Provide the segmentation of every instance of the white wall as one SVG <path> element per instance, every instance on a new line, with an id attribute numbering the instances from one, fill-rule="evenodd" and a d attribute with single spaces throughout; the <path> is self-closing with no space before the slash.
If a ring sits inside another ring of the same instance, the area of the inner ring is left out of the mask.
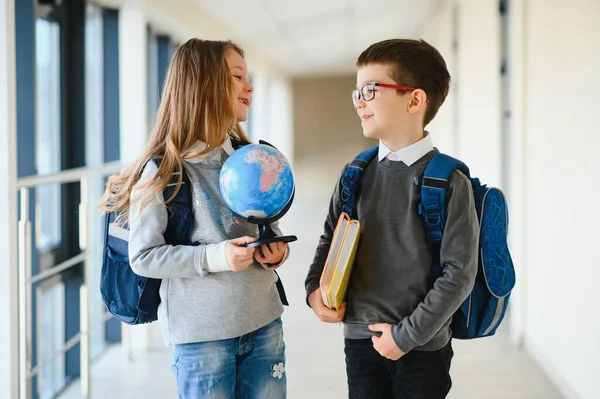
<path id="1" fill-rule="evenodd" d="M 253 141 L 264 140 L 272 144 L 280 150 L 293 165 L 294 161 L 293 122 L 292 88 L 289 79 L 259 71 L 252 74 L 252 83 L 254 88 L 253 101 L 249 123 L 249 129 Z"/>
<path id="2" fill-rule="evenodd" d="M 593 250 L 600 236 L 596 230 L 600 216 L 594 209 L 600 190 L 597 186 L 600 163 L 596 154 L 599 143 L 597 111 L 600 106 L 600 29 L 596 23 L 600 18 L 600 2 L 589 0 L 560 1 L 514 0 L 510 2 L 509 64 L 511 117 L 508 144 L 507 165 L 502 165 L 500 116 L 501 112 L 499 68 L 500 64 L 500 19 L 497 0 L 448 0 L 442 2 L 423 30 L 423 37 L 439 48 L 447 60 L 458 92 L 456 110 L 458 121 L 455 144 L 457 155 L 468 163 L 473 172 L 491 184 L 501 184 L 503 171 L 507 172 L 509 203 L 511 216 L 510 245 L 517 272 L 517 285 L 511 301 L 511 324 L 514 341 L 523 344 L 567 398 L 600 398 L 600 388 L 595 380 L 600 368 L 597 360 L 600 356 L 600 328 L 597 283 L 600 279 L 600 264 Z M 447 58 L 449 36 L 453 30 L 451 16 L 453 7 L 457 7 L 458 46 L 455 54 Z M 450 128 L 442 127 L 434 131 L 450 132 Z"/>
<path id="3" fill-rule="evenodd" d="M 125 1 L 119 10 L 119 80 L 120 114 L 120 159 L 124 162 L 131 162 L 141 155 L 145 147 L 147 134 L 149 130 L 147 112 L 147 36 L 146 7 L 145 0 L 131 0 Z"/>
<path id="4" fill-rule="evenodd" d="M 599 180 L 600 162 L 598 156 L 598 119 L 600 83 L 600 2 L 592 0 L 552 1 L 530 0 L 526 3 L 525 61 L 526 111 L 525 117 L 526 157 L 525 172 L 527 188 L 526 203 L 526 275 L 521 277 L 527 279 L 525 337 L 527 346 L 551 375 L 556 375 L 562 388 L 569 397 L 600 398 L 600 387 L 596 379 L 599 371 L 600 300 L 597 294 L 600 277 L 600 262 L 594 249 L 598 247 L 600 215 L 593 207 L 600 196 Z"/>
<path id="5" fill-rule="evenodd" d="M 519 346 L 523 346 L 524 341 L 526 318 L 526 297 L 527 293 L 526 262 L 525 254 L 527 249 L 527 243 L 525 242 L 526 214 L 525 200 L 527 196 L 527 189 L 525 172 L 526 156 L 526 120 L 527 110 L 526 105 L 527 99 L 526 76 L 526 39 L 525 32 L 527 28 L 525 2 L 521 0 L 513 2 L 511 6 L 509 21 L 510 29 L 508 54 L 511 66 L 509 70 L 510 87 L 509 100 L 511 104 L 511 118 L 509 128 L 509 149 L 510 161 L 506 169 L 508 173 L 507 180 L 509 184 L 507 188 L 509 212 L 511 220 L 509 230 L 509 246 L 517 274 L 517 283 L 511 296 L 510 315 L 512 341 Z"/>
<path id="6" fill-rule="evenodd" d="M 270 122 L 269 112 L 271 100 L 270 80 L 268 74 L 256 72 L 252 74 L 252 84 L 254 88 L 253 99 L 250 112 L 248 124 L 252 140 L 258 142 L 259 138 L 268 141 L 271 139 L 269 133 Z"/>
<path id="7" fill-rule="evenodd" d="M 458 58 L 456 55 L 456 51 L 453 47 L 454 38 L 455 34 L 453 20 L 454 19 L 453 10 L 454 6 L 452 2 L 447 1 L 439 3 L 428 18 L 423 28 L 421 38 L 436 48 L 441 54 L 446 62 L 447 67 L 451 77 L 451 89 L 445 101 L 439 110 L 435 118 L 426 128 L 431 134 L 434 141 L 434 145 L 441 151 L 453 156 L 458 156 L 457 151 L 458 144 L 457 136 L 458 132 L 457 125 L 457 108 L 458 78 L 456 75 Z"/>
<path id="8" fill-rule="evenodd" d="M 16 399 L 18 394 L 17 377 L 18 368 L 17 357 L 18 347 L 17 343 L 18 325 L 16 307 L 17 297 L 17 239 L 14 235 L 14 227 L 17 223 L 16 209 L 17 205 L 16 184 L 16 118 L 15 67 L 14 3 L 6 0 L 0 7 L 0 188 L 0 221 L 0 257 L 0 312 L 3 316 L 0 325 L 0 397 L 10 399 Z"/>
<path id="9" fill-rule="evenodd" d="M 450 93 L 433 121 L 427 128 L 431 132 L 437 147 L 442 151 L 458 157 L 467 163 L 474 174 L 490 185 L 499 185 L 501 180 L 500 149 L 500 103 L 499 50 L 498 45 L 499 37 L 497 0 L 457 0 L 440 2 L 434 12 L 424 25 L 421 37 L 438 49 L 444 58 L 452 78 Z"/>
<path id="10" fill-rule="evenodd" d="M 294 143 L 293 136 L 293 119 L 292 86 L 288 79 L 274 78 L 269 86 L 271 103 L 268 109 L 269 124 L 268 131 L 270 142 L 276 146 L 288 159 L 293 165 L 294 161 L 293 154 L 293 147 Z"/>
<path id="11" fill-rule="evenodd" d="M 457 2 L 458 12 L 458 68 L 455 74 L 458 86 L 458 142 L 457 155 L 468 164 L 473 174 L 489 185 L 500 186 L 501 180 L 500 110 L 500 75 L 498 0 L 461 0 Z"/>

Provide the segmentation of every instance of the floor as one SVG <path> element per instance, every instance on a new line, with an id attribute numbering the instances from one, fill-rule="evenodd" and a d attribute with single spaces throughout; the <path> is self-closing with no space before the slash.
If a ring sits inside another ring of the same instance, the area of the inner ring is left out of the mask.
<path id="1" fill-rule="evenodd" d="M 303 281 L 322 227 L 322 222 L 328 206 L 327 201 L 302 199 L 297 198 L 296 202 L 281 224 L 283 231 L 288 234 L 296 234 L 300 240 L 291 244 L 291 257 L 280 271 L 291 305 L 283 315 L 287 351 L 288 399 L 345 398 L 347 394 L 343 349 L 342 326 L 320 323 L 304 302 Z M 455 356 L 452 367 L 453 386 L 449 399 L 559 399 L 563 397 L 526 353 L 512 346 L 508 337 L 507 326 L 503 325 L 497 336 L 475 341 L 454 341 Z M 92 370 L 92 398 L 115 399 L 144 398 L 177 398 L 176 386 L 170 370 L 170 352 L 168 348 L 156 348 L 128 360 L 120 346 L 113 346 L 97 361 Z M 79 398 L 79 383 L 74 383 L 60 397 L 64 399 Z"/>

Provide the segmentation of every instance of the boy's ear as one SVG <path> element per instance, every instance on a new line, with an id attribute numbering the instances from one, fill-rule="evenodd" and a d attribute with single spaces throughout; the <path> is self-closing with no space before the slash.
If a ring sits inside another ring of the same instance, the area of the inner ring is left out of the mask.
<path id="1" fill-rule="evenodd" d="M 425 92 L 421 89 L 417 89 L 412 92 L 410 100 L 408 104 L 408 113 L 413 114 L 420 112 L 418 111 L 424 110 L 426 106 L 427 96 Z"/>

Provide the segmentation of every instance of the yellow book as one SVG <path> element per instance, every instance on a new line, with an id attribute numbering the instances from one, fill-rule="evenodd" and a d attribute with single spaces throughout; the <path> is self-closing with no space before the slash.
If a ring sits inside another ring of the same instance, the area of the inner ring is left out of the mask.
<path id="1" fill-rule="evenodd" d="M 358 220 L 352 219 L 347 213 L 343 212 L 340 216 L 332 237 L 332 241 L 320 281 L 321 294 L 325 305 L 332 309 L 338 309 L 344 300 L 360 236 L 360 224 Z"/>

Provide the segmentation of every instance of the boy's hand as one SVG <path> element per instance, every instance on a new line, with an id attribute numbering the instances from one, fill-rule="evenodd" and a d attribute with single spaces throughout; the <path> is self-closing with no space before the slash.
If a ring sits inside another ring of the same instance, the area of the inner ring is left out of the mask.
<path id="1" fill-rule="evenodd" d="M 373 336 L 372 338 L 373 346 L 377 352 L 381 354 L 385 358 L 396 361 L 406 354 L 396 345 L 396 344 L 392 336 L 391 325 L 386 323 L 378 323 L 369 325 L 369 330 L 376 332 L 381 332 L 382 336 Z"/>
<path id="2" fill-rule="evenodd" d="M 243 245 L 256 241 L 256 238 L 245 236 L 239 238 L 228 240 L 225 246 L 225 255 L 228 266 L 233 271 L 237 272 L 245 270 L 250 265 L 253 263 L 253 257 L 255 248 L 248 248 Z"/>
<path id="3" fill-rule="evenodd" d="M 282 262 L 284 256 L 287 248 L 287 243 L 279 242 L 275 242 L 273 243 L 261 245 L 259 248 L 255 248 L 254 256 L 259 263 L 269 266 L 276 265 Z"/>
<path id="4" fill-rule="evenodd" d="M 310 294 L 308 298 L 309 305 L 320 320 L 324 322 L 332 323 L 336 323 L 341 322 L 344 316 L 346 307 L 345 301 L 338 310 L 334 310 L 329 308 L 325 306 L 321 295 L 320 288 L 318 288 Z"/>

